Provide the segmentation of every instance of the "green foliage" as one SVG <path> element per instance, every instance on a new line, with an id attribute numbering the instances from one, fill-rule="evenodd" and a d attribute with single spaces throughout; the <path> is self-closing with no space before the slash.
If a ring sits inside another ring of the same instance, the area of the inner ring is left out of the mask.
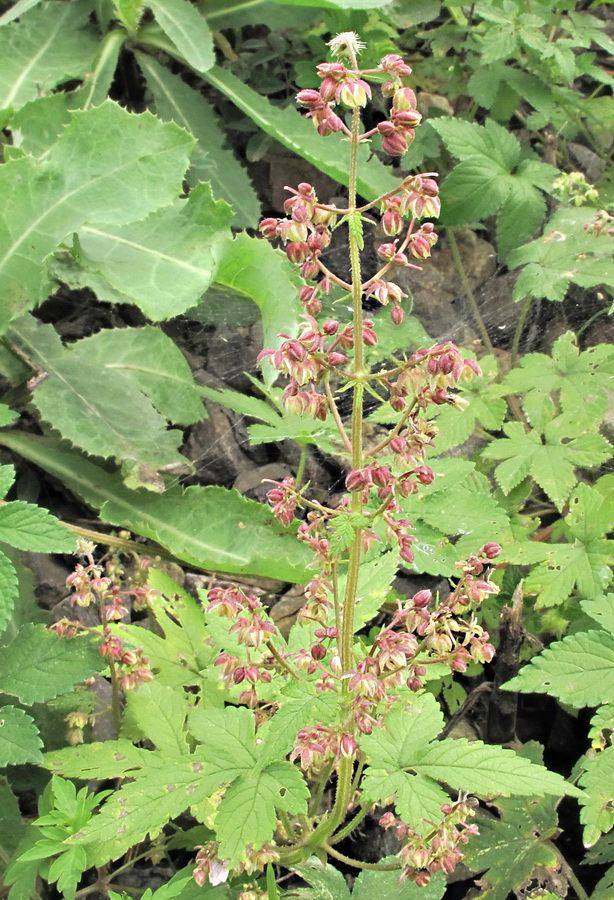
<path id="1" fill-rule="evenodd" d="M 442 877 L 436 876 L 427 886 L 419 887 L 409 880 L 400 884 L 397 872 L 365 870 L 359 873 L 350 894 L 342 874 L 329 864 L 323 864 L 316 857 L 312 857 L 302 865 L 293 867 L 293 871 L 309 884 L 310 888 L 299 888 L 292 891 L 292 895 L 306 900 L 368 900 L 377 894 L 389 900 L 441 900 L 445 891 L 445 884 Z M 382 859 L 381 865 L 393 863 L 394 857 Z"/>
<path id="2" fill-rule="evenodd" d="M 484 127 L 458 120 L 439 118 L 431 124 L 443 138 L 448 150 L 461 161 L 446 179 L 442 187 L 442 202 L 445 212 L 445 221 L 450 225 L 472 224 L 490 215 L 497 214 L 497 243 L 500 256 L 505 259 L 510 251 L 530 238 L 542 223 L 547 210 L 543 192 L 548 190 L 556 172 L 555 168 L 530 157 L 522 157 L 521 145 L 511 133 L 489 119 Z"/>
<path id="3" fill-rule="evenodd" d="M 479 881 L 485 900 L 506 900 L 510 892 L 529 882 L 534 871 L 539 867 L 557 869 L 559 860 L 556 850 L 551 841 L 558 833 L 557 800 L 553 797 L 534 797 L 520 802 L 517 798 L 504 798 L 496 802 L 496 816 L 481 817 L 479 824 L 479 835 L 472 841 L 467 854 L 467 863 L 475 872 L 484 872 Z M 536 763 L 542 763 L 540 745 L 525 744 L 521 753 Z"/>
<path id="4" fill-rule="evenodd" d="M 4 296 L 1 326 L 4 332 L 13 319 L 45 298 L 50 286 L 45 260 L 69 234 L 85 224 L 122 224 L 140 219 L 158 207 L 172 202 L 179 193 L 193 139 L 172 123 L 162 123 L 149 113 L 134 117 L 110 101 L 85 112 L 76 112 L 42 163 L 27 156 L 9 161 L 0 169 L 0 187 L 5 198 L 0 223 L 0 234 L 6 249 L 0 260 L 0 282 Z M 23 254 L 25 241 L 29 252 Z M 109 133 L 117 136 L 109 142 Z"/>

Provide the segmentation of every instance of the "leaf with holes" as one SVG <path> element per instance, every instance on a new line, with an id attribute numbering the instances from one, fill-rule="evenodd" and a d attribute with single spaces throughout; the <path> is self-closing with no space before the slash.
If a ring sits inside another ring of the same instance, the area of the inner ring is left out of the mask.
<path id="1" fill-rule="evenodd" d="M 601 834 L 610 831 L 614 825 L 614 746 L 609 746 L 593 755 L 585 758 L 582 764 L 585 771 L 580 778 L 579 783 L 585 789 L 585 794 L 581 801 L 580 819 L 584 827 L 584 845 L 589 848 L 597 841 Z"/>

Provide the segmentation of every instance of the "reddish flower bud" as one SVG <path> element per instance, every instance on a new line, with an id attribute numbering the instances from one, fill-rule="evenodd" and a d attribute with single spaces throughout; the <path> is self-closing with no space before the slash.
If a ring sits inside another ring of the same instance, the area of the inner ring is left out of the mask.
<path id="1" fill-rule="evenodd" d="M 393 236 L 399 233 L 403 226 L 403 220 L 401 215 L 395 210 L 388 209 L 383 215 L 381 220 L 382 228 L 387 236 Z"/>
<path id="2" fill-rule="evenodd" d="M 331 336 L 335 334 L 338 330 L 339 326 L 339 322 L 336 320 L 326 320 L 322 326 L 322 330 L 326 335 Z"/>
<path id="3" fill-rule="evenodd" d="M 269 217 L 262 220 L 259 225 L 259 229 L 265 238 L 269 240 L 275 239 L 278 235 L 279 220 L 273 217 Z"/>
<path id="4" fill-rule="evenodd" d="M 422 117 L 420 113 L 416 110 L 407 110 L 399 111 L 393 110 L 391 119 L 395 126 L 407 128 L 415 128 L 421 123 Z"/>
<path id="5" fill-rule="evenodd" d="M 500 545 L 493 542 L 491 542 L 484 545 L 482 549 L 483 554 L 489 559 L 493 559 L 499 556 L 502 549 Z"/>
<path id="6" fill-rule="evenodd" d="M 410 66 L 404 62 L 403 58 L 398 54 L 388 54 L 382 58 L 379 68 L 384 72 L 401 77 L 411 74 L 412 70 Z"/>
<path id="7" fill-rule="evenodd" d="M 396 131 L 384 138 L 382 145 L 382 150 L 392 156 L 403 156 L 407 151 L 409 146 L 405 135 L 398 131 Z"/>
<path id="8" fill-rule="evenodd" d="M 349 81 L 341 85 L 336 92 L 336 100 L 353 109 L 367 106 L 367 102 L 371 97 L 371 89 L 367 82 L 361 79 L 358 79 L 353 81 Z"/>
<path id="9" fill-rule="evenodd" d="M 395 91 L 393 99 L 393 109 L 396 111 L 401 111 L 414 110 L 417 108 L 416 95 L 410 88 L 404 87 Z"/>
<path id="10" fill-rule="evenodd" d="M 327 360 L 330 366 L 335 367 L 347 364 L 350 361 L 347 355 L 337 351 L 333 351 L 327 354 Z"/>
<path id="11" fill-rule="evenodd" d="M 339 746 L 340 755 L 345 758 L 351 758 L 357 752 L 358 746 L 354 737 L 346 733 L 342 735 Z"/>
<path id="12" fill-rule="evenodd" d="M 405 317 L 405 312 L 399 305 L 395 305 L 391 308 L 390 315 L 393 324 L 397 325 L 401 325 Z"/>
<path id="13" fill-rule="evenodd" d="M 299 104 L 308 107 L 312 107 L 323 102 L 319 91 L 312 89 L 306 89 L 298 92 L 296 99 Z"/>
<path id="14" fill-rule="evenodd" d="M 288 244 L 286 248 L 286 253 L 290 261 L 295 264 L 299 264 L 304 262 L 308 256 L 310 251 L 306 242 L 301 241 L 297 241 Z"/>
<path id="15" fill-rule="evenodd" d="M 365 477 L 365 472 L 360 470 L 351 470 L 346 477 L 345 481 L 346 489 L 353 492 L 363 490 L 368 484 L 368 477 Z"/>
<path id="16" fill-rule="evenodd" d="M 301 274 L 304 279 L 309 280 L 316 278 L 320 271 L 318 265 L 312 260 L 310 259 L 305 261 L 301 267 Z M 320 303 L 317 312 L 314 313 L 310 308 L 309 313 L 313 315 L 317 314 L 321 307 Z"/>
<path id="17" fill-rule="evenodd" d="M 434 479 L 434 474 L 431 468 L 427 466 L 420 466 L 415 469 L 413 473 L 422 484 L 431 484 Z"/>
<path id="18" fill-rule="evenodd" d="M 327 652 L 326 648 L 323 644 L 319 643 L 314 643 L 311 648 L 311 655 L 315 661 L 319 661 L 325 658 Z"/>
<path id="19" fill-rule="evenodd" d="M 419 591 L 413 596 L 412 601 L 413 605 L 417 608 L 422 609 L 426 608 L 430 603 L 432 599 L 432 591 L 425 589 Z"/>

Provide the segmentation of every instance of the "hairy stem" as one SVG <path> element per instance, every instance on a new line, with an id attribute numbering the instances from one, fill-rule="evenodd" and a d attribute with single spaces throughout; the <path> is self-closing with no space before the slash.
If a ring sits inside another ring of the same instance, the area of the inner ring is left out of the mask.
<path id="1" fill-rule="evenodd" d="M 341 853 L 328 844 L 323 844 L 325 851 L 338 860 L 354 868 L 381 871 L 394 871 L 401 868 L 401 863 L 391 864 L 381 864 L 371 863 L 355 860 Z"/>

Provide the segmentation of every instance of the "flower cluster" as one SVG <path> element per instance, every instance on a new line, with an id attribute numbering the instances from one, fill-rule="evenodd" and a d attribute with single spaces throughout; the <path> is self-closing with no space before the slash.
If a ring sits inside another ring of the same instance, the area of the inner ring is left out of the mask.
<path id="1" fill-rule="evenodd" d="M 444 804 L 441 808 L 443 819 L 439 824 L 433 826 L 433 831 L 426 837 L 414 831 L 391 812 L 384 813 L 380 819 L 380 826 L 386 829 L 394 829 L 398 839 L 405 842 L 398 856 L 403 866 L 401 880 L 411 880 L 421 887 L 426 886 L 432 876 L 438 872 L 450 875 L 464 856 L 459 848 L 467 843 L 470 836 L 478 834 L 478 827 L 474 824 L 468 824 L 468 819 L 474 816 L 477 803 L 461 795 L 456 802 Z"/>

